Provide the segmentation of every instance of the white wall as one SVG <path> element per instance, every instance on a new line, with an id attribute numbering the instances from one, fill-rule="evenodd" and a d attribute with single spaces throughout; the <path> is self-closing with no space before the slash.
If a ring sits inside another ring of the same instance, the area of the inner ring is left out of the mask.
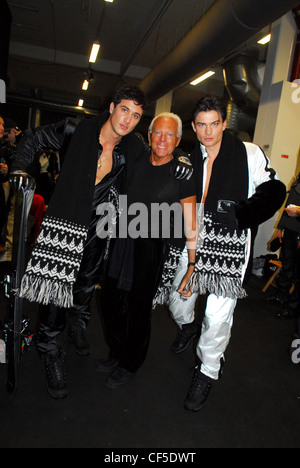
<path id="1" fill-rule="evenodd" d="M 293 177 L 299 173 L 298 163 L 300 146 L 300 86 L 288 81 L 290 74 L 297 32 L 296 25 L 291 12 L 272 25 L 272 40 L 269 46 L 263 87 L 257 119 L 254 142 L 262 148 L 271 161 L 271 165 L 276 171 L 283 182 L 289 186 Z M 277 213 L 274 218 L 261 225 L 255 242 L 254 257 L 268 254 L 267 245 L 273 234 L 275 225 L 281 213 Z"/>

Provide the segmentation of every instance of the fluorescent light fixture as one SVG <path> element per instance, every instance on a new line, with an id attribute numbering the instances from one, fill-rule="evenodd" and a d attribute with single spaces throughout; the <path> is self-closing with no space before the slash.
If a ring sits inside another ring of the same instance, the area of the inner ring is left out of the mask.
<path id="1" fill-rule="evenodd" d="M 82 90 L 87 90 L 89 86 L 89 82 L 90 81 L 86 80 L 84 82 L 83 81 Z"/>
<path id="2" fill-rule="evenodd" d="M 271 34 L 269 34 L 263 38 L 257 42 L 259 43 L 257 44 L 261 44 L 264 45 L 270 42 L 271 38 Z"/>
<path id="3" fill-rule="evenodd" d="M 114 0 L 104 0 L 107 2 L 113 3 Z"/>
<path id="4" fill-rule="evenodd" d="M 78 106 L 79 107 L 83 107 L 84 101 L 83 99 L 79 99 Z"/>
<path id="5" fill-rule="evenodd" d="M 209 78 L 215 74 L 217 72 L 211 71 L 209 71 L 192 82 L 190 84 L 194 86 L 198 85 L 201 82 Z"/>
<path id="6" fill-rule="evenodd" d="M 92 47 L 92 48 L 89 60 L 90 63 L 94 63 L 96 62 L 100 47 L 100 44 L 96 42 L 95 42 Z"/>

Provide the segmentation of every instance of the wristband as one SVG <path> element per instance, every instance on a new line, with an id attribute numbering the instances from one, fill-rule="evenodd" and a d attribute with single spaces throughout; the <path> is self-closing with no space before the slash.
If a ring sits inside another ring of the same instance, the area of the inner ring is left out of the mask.
<path id="1" fill-rule="evenodd" d="M 193 262 L 189 263 L 188 262 L 188 267 L 193 266 L 197 265 L 195 264 L 197 263 L 191 263 Z"/>

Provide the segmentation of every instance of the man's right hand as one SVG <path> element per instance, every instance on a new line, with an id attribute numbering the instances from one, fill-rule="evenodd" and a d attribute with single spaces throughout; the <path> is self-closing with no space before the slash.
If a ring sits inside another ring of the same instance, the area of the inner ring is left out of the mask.
<path id="1" fill-rule="evenodd" d="M 36 185 L 35 183 L 35 179 L 25 173 L 11 173 L 9 179 L 10 184 L 13 188 L 15 191 L 19 191 L 22 189 L 26 190 L 24 191 L 34 190 Z"/>

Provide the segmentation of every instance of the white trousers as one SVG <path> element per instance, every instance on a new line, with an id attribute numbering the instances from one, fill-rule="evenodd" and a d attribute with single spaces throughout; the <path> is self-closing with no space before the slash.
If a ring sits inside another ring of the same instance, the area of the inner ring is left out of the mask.
<path id="1" fill-rule="evenodd" d="M 202 325 L 201 336 L 197 346 L 197 354 L 201 362 L 201 372 L 214 380 L 218 380 L 221 364 L 221 360 L 230 341 L 234 311 L 237 304 L 237 300 L 228 298 L 220 297 L 210 294 L 207 300 L 205 315 Z M 194 294 L 189 298 L 182 298 L 177 290 L 187 270 L 188 260 L 187 249 L 183 253 L 177 269 L 170 297 L 169 308 L 174 319 L 180 328 L 185 324 L 193 322 L 195 317 L 195 304 L 199 294 Z"/>

